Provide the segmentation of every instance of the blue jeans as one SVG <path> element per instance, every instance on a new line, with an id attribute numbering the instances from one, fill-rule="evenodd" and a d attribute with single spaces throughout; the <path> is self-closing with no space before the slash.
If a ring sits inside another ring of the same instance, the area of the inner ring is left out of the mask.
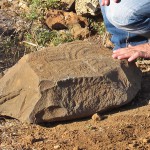
<path id="1" fill-rule="evenodd" d="M 102 6 L 101 8 L 104 21 L 106 27 L 108 31 L 112 36 L 111 40 L 114 44 L 115 45 L 114 50 L 115 50 L 119 48 L 123 48 L 127 46 L 129 44 L 134 46 L 137 45 L 145 43 L 149 42 L 148 41 L 148 37 L 150 37 L 150 0 L 140 0 L 142 1 L 136 0 L 122 0 L 117 4 L 112 0 L 111 0 L 109 6 Z"/>

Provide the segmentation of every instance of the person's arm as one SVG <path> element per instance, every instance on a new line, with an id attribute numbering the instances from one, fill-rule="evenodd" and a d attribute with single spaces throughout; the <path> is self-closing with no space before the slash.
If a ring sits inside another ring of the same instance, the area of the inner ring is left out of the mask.
<path id="1" fill-rule="evenodd" d="M 145 43 L 147 44 L 136 45 L 138 46 L 130 46 L 126 48 L 123 48 L 113 51 L 113 53 L 112 57 L 116 59 L 121 59 L 119 60 L 124 59 L 128 59 L 129 63 L 130 62 L 134 60 L 139 57 L 144 58 L 150 58 L 150 43 Z"/>
<path id="2" fill-rule="evenodd" d="M 104 6 L 108 6 L 110 4 L 110 0 L 102 0 L 101 5 Z M 118 0 L 114 0 L 115 3 L 116 1 L 116 3 L 120 1 Z"/>

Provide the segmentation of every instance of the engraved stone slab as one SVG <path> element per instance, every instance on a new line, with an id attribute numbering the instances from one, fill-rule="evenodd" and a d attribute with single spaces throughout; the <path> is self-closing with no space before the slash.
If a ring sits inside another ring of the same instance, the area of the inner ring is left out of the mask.
<path id="1" fill-rule="evenodd" d="M 111 51 L 102 48 L 94 43 L 77 41 L 75 42 L 69 43 L 54 47 L 46 48 L 40 51 L 29 54 L 25 56 L 14 66 L 8 70 L 4 77 L 1 78 L 0 83 L 0 114 L 10 116 L 18 119 L 22 121 L 26 121 L 32 123 L 37 123 L 59 121 L 85 117 L 100 111 L 105 111 L 126 104 L 132 100 L 140 89 L 141 81 L 141 73 L 134 63 L 129 64 L 125 61 L 114 60 L 111 56 Z"/>

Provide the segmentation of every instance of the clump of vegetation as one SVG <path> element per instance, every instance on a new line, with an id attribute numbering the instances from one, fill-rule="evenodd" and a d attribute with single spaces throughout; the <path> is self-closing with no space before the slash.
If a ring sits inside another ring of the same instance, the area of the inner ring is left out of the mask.
<path id="1" fill-rule="evenodd" d="M 45 11 L 46 11 L 51 8 L 52 9 L 61 9 L 62 3 L 61 4 L 60 0 L 25 0 L 25 3 L 26 1 L 28 8 L 29 6 L 29 12 L 24 14 L 25 17 L 29 20 L 42 19 L 45 13 Z"/>
<path id="2" fill-rule="evenodd" d="M 105 24 L 104 23 L 102 19 L 103 18 L 90 18 L 88 19 L 89 23 L 90 30 L 92 34 L 96 34 L 100 35 L 102 45 L 105 47 L 112 49 L 114 46 L 112 42 L 110 41 L 111 37 L 111 36 L 106 30 Z"/>
<path id="3" fill-rule="evenodd" d="M 61 8 L 61 4 L 62 4 L 60 0 L 23 0 L 25 1 L 29 4 L 28 5 L 32 6 L 32 8 L 36 8 L 40 7 L 41 8 L 45 8 L 49 9 L 50 8 L 57 9 Z"/>
<path id="4" fill-rule="evenodd" d="M 37 47 L 52 45 L 56 45 L 55 46 L 61 43 L 69 42 L 75 40 L 72 35 L 66 32 L 67 33 L 63 33 L 63 34 L 58 31 L 55 30 L 51 31 L 44 24 L 44 17 L 46 13 L 49 9 L 63 9 L 64 5 L 62 4 L 60 0 L 23 0 L 26 2 L 28 9 L 29 10 L 22 15 L 27 21 L 27 22 L 31 22 L 31 28 L 26 30 L 24 39 L 25 43 L 29 43 L 26 46 L 28 45 L 28 49 L 30 46 L 32 50 L 31 51 L 36 48 L 37 50 Z M 100 35 L 103 36 L 105 32 L 105 27 L 103 22 L 93 18 L 89 18 L 89 27 L 91 31 L 92 34 L 96 34 L 95 33 Z"/>
<path id="5" fill-rule="evenodd" d="M 52 31 L 49 29 L 47 27 L 44 23 L 44 17 L 46 13 L 49 9 L 63 9 L 63 4 L 59 1 L 61 0 L 24 0 L 29 8 L 27 12 L 22 13 L 22 17 L 28 21 L 26 22 L 31 22 L 31 27 L 28 29 L 26 31 L 24 35 L 24 43 L 26 43 L 25 46 L 31 49 L 31 51 L 37 50 L 38 48 L 39 47 L 53 45 L 55 46 L 62 43 L 73 41 L 74 39 L 72 35 L 66 32 L 66 33 L 64 32 L 63 34 L 58 31 L 54 30 Z"/>
<path id="6" fill-rule="evenodd" d="M 100 35 L 103 36 L 105 34 L 106 30 L 105 26 L 103 21 L 97 20 L 93 18 L 90 18 L 88 19 L 89 23 L 90 30 L 94 35 L 95 33 Z"/>
<path id="7" fill-rule="evenodd" d="M 59 32 L 55 30 L 51 31 L 47 29 L 43 28 L 39 28 L 37 29 L 31 33 L 29 33 L 29 32 L 25 34 L 25 40 L 29 42 L 28 44 L 32 43 L 36 43 L 32 45 L 34 45 L 39 47 L 44 46 L 52 45 L 57 46 L 59 44 L 65 43 L 66 42 L 70 42 L 74 40 L 71 34 L 69 33 L 65 33 L 65 31 L 63 32 Z"/>

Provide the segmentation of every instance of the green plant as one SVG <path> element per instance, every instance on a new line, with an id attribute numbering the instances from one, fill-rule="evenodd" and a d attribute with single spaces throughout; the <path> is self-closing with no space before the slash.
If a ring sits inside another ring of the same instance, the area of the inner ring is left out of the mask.
<path id="1" fill-rule="evenodd" d="M 62 32 L 62 33 L 58 31 L 55 30 L 51 31 L 47 29 L 44 28 L 44 27 L 40 27 L 36 29 L 31 32 L 32 33 L 27 32 L 24 37 L 26 38 L 24 40 L 27 42 L 25 43 L 30 43 L 31 46 L 35 45 L 39 46 L 43 46 L 52 45 L 56 46 L 62 43 L 69 42 L 73 41 L 74 39 L 72 35 L 68 33 Z"/>
<path id="2" fill-rule="evenodd" d="M 55 9 L 53 8 L 58 9 L 59 9 L 61 5 L 61 4 L 60 0 L 45 0 L 45 5 L 47 9 L 51 8 Z"/>
<path id="3" fill-rule="evenodd" d="M 67 33 L 63 34 L 58 32 L 60 31 L 51 31 L 45 27 L 42 22 L 44 18 L 45 14 L 48 9 L 53 8 L 57 9 L 61 8 L 61 4 L 60 0 L 25 0 L 29 9 L 29 12 L 23 13 L 21 15 L 22 17 L 28 19 L 26 20 L 31 22 L 31 24 L 30 28 L 27 29 L 25 34 L 24 35 L 24 42 L 28 48 L 30 47 L 47 46 L 50 44 L 57 45 L 61 43 L 73 41 L 73 37 L 69 34 Z"/>
<path id="4" fill-rule="evenodd" d="M 44 45 L 52 43 L 51 44 L 55 46 L 56 46 L 63 43 L 68 42 L 69 42 L 73 41 L 73 37 L 69 34 L 63 33 L 65 34 L 62 34 L 55 30 L 51 31 L 46 30 L 39 32 L 38 32 L 37 36 L 36 34 L 38 44 L 44 46 Z"/>
<path id="5" fill-rule="evenodd" d="M 32 39 L 32 35 L 29 33 L 25 33 L 25 35 L 24 36 L 27 41 L 31 41 Z"/>
<path id="6" fill-rule="evenodd" d="M 46 8 L 44 7 L 49 8 L 56 8 L 54 9 L 59 8 L 60 8 L 60 4 L 61 4 L 60 0 L 26 0 L 26 1 L 28 4 L 29 5 L 32 7 L 36 8 L 40 7 L 41 8 Z"/>
<path id="7" fill-rule="evenodd" d="M 29 20 L 33 20 L 38 19 L 38 15 L 39 16 L 37 12 L 35 10 L 34 12 L 34 8 L 33 10 L 28 13 L 27 13 L 25 17 Z"/>
<path id="8" fill-rule="evenodd" d="M 42 17 L 43 18 L 44 15 L 47 10 L 51 8 L 52 9 L 59 9 L 61 6 L 60 0 L 23 0 L 26 1 L 27 4 L 29 9 L 29 12 L 24 13 L 22 16 L 26 16 L 24 17 L 29 20 L 34 20 L 38 19 L 39 21 Z"/>
<path id="9" fill-rule="evenodd" d="M 73 41 L 74 39 L 71 34 L 67 33 L 63 33 L 63 34 L 56 31 L 52 31 L 51 34 L 51 43 L 55 46 L 56 46 L 60 44 Z"/>
<path id="10" fill-rule="evenodd" d="M 106 30 L 105 26 L 103 21 L 100 21 L 92 18 L 88 18 L 89 25 L 90 29 L 94 35 L 95 33 L 101 35 L 101 36 L 105 34 Z"/>
<path id="11" fill-rule="evenodd" d="M 106 30 L 104 23 L 105 22 L 101 22 L 99 27 L 97 27 L 97 30 L 98 34 L 103 35 L 105 34 Z"/>
<path id="12" fill-rule="evenodd" d="M 52 33 L 48 30 L 44 29 L 40 29 L 38 30 L 37 30 L 35 34 L 36 34 L 36 40 L 38 44 L 39 45 L 43 46 L 51 41 L 51 35 Z"/>

